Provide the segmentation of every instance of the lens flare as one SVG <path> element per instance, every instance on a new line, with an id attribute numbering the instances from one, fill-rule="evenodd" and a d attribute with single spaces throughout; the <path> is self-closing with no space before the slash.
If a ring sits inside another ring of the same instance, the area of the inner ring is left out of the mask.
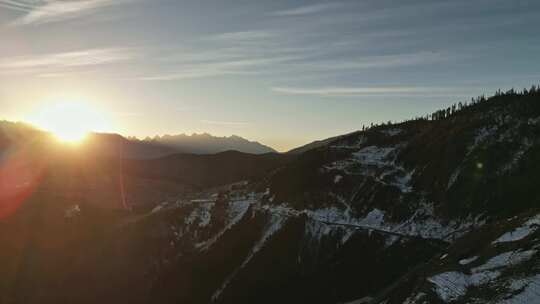
<path id="1" fill-rule="evenodd" d="M 17 211 L 22 204 L 31 196 L 39 185 L 42 179 L 44 171 L 44 166 L 42 162 L 32 157 L 29 152 L 29 148 L 19 148 L 5 153 L 0 161 L 0 220 L 8 217 Z"/>
<path id="2" fill-rule="evenodd" d="M 91 132 L 104 132 L 109 130 L 109 124 L 104 115 L 88 104 L 76 102 L 63 102 L 49 105 L 48 105 L 28 119 L 34 125 L 52 133 L 55 137 L 64 142 L 76 143 L 81 141 Z"/>

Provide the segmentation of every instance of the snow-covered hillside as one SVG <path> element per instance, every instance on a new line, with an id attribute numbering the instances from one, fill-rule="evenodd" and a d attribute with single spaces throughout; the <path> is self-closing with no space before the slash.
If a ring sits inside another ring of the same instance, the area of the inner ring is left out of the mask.
<path id="1" fill-rule="evenodd" d="M 6 245 L 0 253 L 8 282 L 17 277 L 18 285 L 0 284 L 0 302 L 19 303 L 315 303 L 423 304 L 430 303 L 539 303 L 540 200 L 540 93 L 508 94 L 441 116 L 373 127 L 318 143 L 300 151 L 298 155 L 269 155 L 270 159 L 246 155 L 250 169 L 223 160 L 236 158 L 237 152 L 209 162 L 203 161 L 194 169 L 192 159 L 165 158 L 158 161 L 158 170 L 152 173 L 155 163 L 146 163 L 129 174 L 141 174 L 149 182 L 164 176 L 184 181 L 186 176 L 203 181 L 195 190 L 176 195 L 161 196 L 147 209 L 128 211 L 102 210 L 74 196 L 59 197 L 52 193 L 37 204 L 25 205 L 12 221 L 1 225 L 0 240 Z M 125 161 L 125 173 L 133 165 Z"/>
<path id="2" fill-rule="evenodd" d="M 495 100 L 484 109 L 468 110 L 438 121 L 420 120 L 375 128 L 338 137 L 303 153 L 294 161 L 262 180 L 233 187 L 202 199 L 175 203 L 152 216 L 159 218 L 164 211 L 184 213 L 170 226 L 169 241 L 177 265 L 185 265 L 183 260 L 195 260 L 211 269 L 220 269 L 213 277 L 212 283 L 205 282 L 206 290 L 195 296 L 198 300 L 224 303 L 284 301 L 284 297 L 316 303 L 340 303 L 362 299 L 368 303 L 470 302 L 473 294 L 479 303 L 531 296 L 530 287 L 539 272 L 518 268 L 535 260 L 538 247 L 530 239 L 536 235 L 538 218 L 534 210 L 538 205 L 536 187 L 540 139 L 539 111 L 524 111 Z M 477 244 L 486 244 L 481 251 L 456 254 L 469 238 L 477 238 Z M 497 235 L 484 236 L 481 232 L 496 227 Z M 479 295 L 489 287 L 493 298 Z M 178 272 L 175 280 L 192 280 Z M 228 266 L 217 266 L 217 259 Z"/>
<path id="3" fill-rule="evenodd" d="M 538 289 L 540 283 L 538 273 L 540 269 L 539 257 L 540 243 L 540 234 L 537 233 L 540 227 L 540 215 L 526 215 L 509 220 L 494 223 L 485 228 L 481 236 L 471 235 L 469 240 L 464 240 L 449 248 L 449 252 L 439 261 L 425 265 L 425 275 L 418 275 L 414 287 L 399 286 L 411 293 L 403 303 L 502 303 L 536 303 L 540 301 Z M 398 297 L 387 303 L 401 303 L 402 298 Z M 476 244 L 471 247 L 469 243 L 474 240 Z"/>

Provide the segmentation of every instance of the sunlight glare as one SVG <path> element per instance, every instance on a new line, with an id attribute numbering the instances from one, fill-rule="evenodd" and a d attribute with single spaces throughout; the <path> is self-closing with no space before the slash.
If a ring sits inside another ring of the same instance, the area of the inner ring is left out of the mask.
<path id="1" fill-rule="evenodd" d="M 53 134 L 60 141 L 71 143 L 76 143 L 80 142 L 91 132 L 104 132 L 109 129 L 109 125 L 105 116 L 88 104 L 76 102 L 60 102 L 62 103 L 50 104 L 39 111 L 29 119 L 31 123 Z"/>

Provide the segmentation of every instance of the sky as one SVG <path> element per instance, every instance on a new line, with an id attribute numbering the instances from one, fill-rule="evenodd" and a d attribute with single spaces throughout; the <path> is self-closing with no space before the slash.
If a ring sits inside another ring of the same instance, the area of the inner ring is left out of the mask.
<path id="1" fill-rule="evenodd" d="M 59 102 L 75 101 L 90 104 L 111 122 L 111 131 L 125 135 L 142 137 L 163 134 L 206 132 L 219 136 L 237 135 L 266 144 L 283 151 L 317 140 L 357 130 L 372 122 L 397 121 L 428 113 L 456 102 L 469 100 L 474 96 L 493 93 L 498 89 L 521 88 L 540 83 L 540 0 L 473 0 L 433 1 L 417 0 L 320 1 L 292 0 L 0 0 L 0 119 L 24 120 L 38 109 Z"/>

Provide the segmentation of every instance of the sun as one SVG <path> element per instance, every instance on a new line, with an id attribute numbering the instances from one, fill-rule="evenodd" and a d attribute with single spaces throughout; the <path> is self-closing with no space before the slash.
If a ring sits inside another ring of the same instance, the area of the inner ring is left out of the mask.
<path id="1" fill-rule="evenodd" d="M 96 109 L 88 104 L 77 102 L 60 102 L 47 105 L 32 115 L 29 122 L 53 134 L 60 141 L 68 143 L 81 143 L 90 132 L 102 132 L 108 130 L 109 126 L 108 122 L 104 115 Z"/>

